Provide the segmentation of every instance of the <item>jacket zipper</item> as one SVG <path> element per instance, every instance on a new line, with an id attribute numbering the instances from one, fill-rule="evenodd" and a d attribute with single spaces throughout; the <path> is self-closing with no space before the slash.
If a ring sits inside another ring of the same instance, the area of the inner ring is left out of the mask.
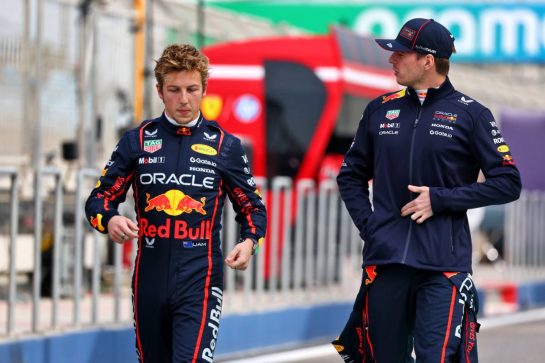
<path id="1" fill-rule="evenodd" d="M 418 106 L 417 116 L 414 122 L 413 127 L 411 141 L 409 159 L 409 183 L 412 183 L 413 173 L 413 159 L 414 143 L 415 139 L 416 131 L 422 111 L 423 106 Z M 405 263 L 408 251 L 411 236 L 412 232 L 412 228 L 414 223 L 411 218 L 407 237 L 405 242 L 405 246 L 401 263 Z M 409 193 L 410 197 L 412 193 Z"/>
<path id="2" fill-rule="evenodd" d="M 450 216 L 450 235 L 451 249 L 451 253 L 454 253 L 454 225 L 452 216 Z"/>

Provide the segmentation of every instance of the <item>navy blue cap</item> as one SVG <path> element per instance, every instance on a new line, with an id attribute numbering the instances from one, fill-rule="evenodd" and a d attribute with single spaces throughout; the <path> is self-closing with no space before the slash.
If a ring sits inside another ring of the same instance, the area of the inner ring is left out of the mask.
<path id="1" fill-rule="evenodd" d="M 454 38 L 447 28 L 432 19 L 415 18 L 406 22 L 395 39 L 374 39 L 384 50 L 404 52 L 414 51 L 425 54 L 431 54 L 439 58 L 450 58 L 453 48 Z"/>

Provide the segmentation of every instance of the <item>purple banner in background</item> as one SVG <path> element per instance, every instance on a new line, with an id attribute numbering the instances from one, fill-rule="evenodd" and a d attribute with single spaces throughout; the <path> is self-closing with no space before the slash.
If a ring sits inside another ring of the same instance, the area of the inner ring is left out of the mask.
<path id="1" fill-rule="evenodd" d="M 502 110 L 500 114 L 501 126 L 501 132 L 511 150 L 512 155 L 521 174 L 523 190 L 545 190 L 545 111 L 536 111 L 516 110 L 510 109 L 508 110 Z"/>

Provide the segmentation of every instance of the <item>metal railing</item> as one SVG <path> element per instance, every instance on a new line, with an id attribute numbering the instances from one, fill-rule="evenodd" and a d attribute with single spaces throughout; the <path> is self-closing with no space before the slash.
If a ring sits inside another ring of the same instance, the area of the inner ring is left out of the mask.
<path id="1" fill-rule="evenodd" d="M 294 186 L 292 179 L 280 177 L 272 179 L 269 184 L 264 178 L 257 177 L 256 182 L 268 207 L 270 222 L 269 236 L 259 254 L 254 257 L 249 269 L 243 272 L 225 268 L 224 289 L 228 309 L 245 311 L 267 307 L 271 304 L 293 303 L 296 299 L 285 299 L 290 294 L 305 295 L 305 303 L 311 303 L 312 299 L 337 300 L 339 296 L 333 296 L 323 289 L 341 287 L 344 282 L 352 289 L 359 278 L 360 270 L 359 263 L 346 263 L 345 259 L 360 261 L 361 242 L 345 212 L 339 213 L 340 202 L 334 181 L 325 181 L 317 186 L 313 180 L 302 180 Z M 8 326 L 4 334 L 0 329 L 0 337 L 24 333 L 33 333 L 85 326 L 94 326 L 107 323 L 131 323 L 132 319 L 129 276 L 131 272 L 122 266 L 122 246 L 115 244 L 113 251 L 113 264 L 114 278 L 109 293 L 101 280 L 106 261 L 102 257 L 102 246 L 109 242 L 106 236 L 93 231 L 88 227 L 83 213 L 85 199 L 100 172 L 93 169 L 80 169 L 77 175 L 74 209 L 75 217 L 73 226 L 63 225 L 62 214 L 63 190 L 59 170 L 45 168 L 39 178 L 55 177 L 54 199 L 55 203 L 52 292 L 51 297 L 40 296 L 41 268 L 40 259 L 42 234 L 41 229 L 34 234 L 33 252 L 27 252 L 33 257 L 32 284 L 31 294 L 32 312 L 30 321 L 25 317 L 14 330 L 14 318 L 22 318 L 28 302 L 17 302 L 16 269 L 13 263 L 17 240 L 18 196 L 17 187 L 17 171 L 13 169 L 0 170 L 0 175 L 12 176 L 12 218 L 8 302 L 7 306 Z M 227 200 L 223 215 L 222 247 L 224 251 L 230 251 L 238 239 L 238 225 L 235 221 L 232 207 Z M 66 271 L 66 263 L 72 264 L 73 287 L 67 290 L 60 287 L 60 271 Z M 40 226 L 43 218 L 41 198 L 35 198 L 35 226 Z M 68 242 L 74 246 L 67 259 L 60 259 L 66 236 L 70 237 Z M 84 271 L 90 268 L 84 265 L 84 259 L 91 259 L 90 274 L 91 288 L 85 288 Z M 347 270 L 351 279 L 342 279 Z M 41 196 L 42 190 L 38 186 L 36 193 Z M 360 248 L 353 248 L 357 244 Z"/>
<path id="2" fill-rule="evenodd" d="M 332 179 L 317 183 L 313 180 L 300 180 L 295 183 L 290 178 L 278 177 L 270 180 L 255 178 L 268 209 L 269 227 L 268 236 L 259 254 L 253 258 L 248 270 L 243 272 L 226 268 L 224 272 L 225 312 L 244 312 L 295 305 L 350 300 L 354 297 L 360 281 L 362 241 L 339 197 L 336 184 Z M 10 227 L 9 232 L 9 267 L 7 271 L 7 290 L 5 302 L 0 298 L 0 328 L 1 337 L 118 323 L 130 325 L 132 321 L 130 278 L 132 268 L 122 265 L 122 246 L 107 240 L 107 236 L 91 230 L 84 216 L 84 201 L 100 173 L 95 169 L 81 169 L 78 173 L 73 205 L 75 218 L 72 224 L 63 221 L 63 204 L 66 197 L 59 170 L 43 168 L 40 178 L 54 178 L 55 186 L 51 192 L 54 206 L 54 224 L 52 293 L 50 297 L 40 295 L 41 268 L 40 263 L 41 231 L 34 234 L 33 251 L 26 251 L 25 257 L 33 260 L 30 300 L 16 295 L 25 288 L 20 278 L 22 273 L 15 264 L 19 234 L 19 174 L 15 168 L 1 168 L 0 177 L 10 177 L 9 198 Z M 510 269 L 518 271 L 522 267 L 535 270 L 536 276 L 545 271 L 545 193 L 524 193 L 518 202 L 508 205 L 506 217 L 506 258 Z M 234 211 L 227 200 L 222 219 L 222 247 L 224 252 L 230 251 L 238 239 L 238 226 L 234 219 Z M 39 182 L 34 202 L 35 218 L 34 227 L 42 224 L 42 190 Z M 74 284 L 71 289 L 63 289 L 60 271 L 66 271 L 69 263 L 69 282 Z M 104 246 L 111 247 L 109 262 L 104 256 Z M 105 271 L 113 271 L 113 278 L 106 282 Z M 67 244 L 72 248 L 68 253 L 64 248 Z M 84 272 L 91 278 L 84 279 Z"/>
<path id="3" fill-rule="evenodd" d="M 79 327 L 81 314 L 80 308 L 81 306 L 82 284 L 82 260 L 83 238 L 84 233 L 83 226 L 84 220 L 87 219 L 83 217 L 84 209 L 84 194 L 83 190 L 86 178 L 93 178 L 93 180 L 97 180 L 100 174 L 97 170 L 91 169 L 80 169 L 77 176 L 77 181 L 75 205 L 75 254 L 74 259 L 75 263 L 74 272 L 74 301 L 73 324 Z M 101 265 L 97 264 L 98 261 L 95 255 L 93 268 L 92 309 L 92 321 L 96 323 L 97 309 L 97 299 L 98 288 L 96 278 Z M 94 248 L 95 254 L 98 253 L 98 243 L 95 239 Z"/>
<path id="4" fill-rule="evenodd" d="M 505 259 L 507 263 L 509 274 L 513 277 L 520 277 L 524 275 L 529 278 L 540 276 L 545 278 L 545 192 L 539 191 L 522 191 L 520 199 L 506 206 L 505 227 L 506 225 L 505 238 Z"/>
<path id="5" fill-rule="evenodd" d="M 16 242 L 18 231 L 18 211 L 19 203 L 18 199 L 19 191 L 19 175 L 16 168 L 0 168 L 0 177 L 9 177 L 11 182 L 9 194 L 10 196 L 10 225 L 9 230 L 10 234 L 9 243 L 9 250 L 8 273 L 9 277 L 8 284 L 8 290 L 6 327 L 6 331 L 8 335 L 13 332 L 14 322 L 15 301 L 16 291 L 16 268 L 15 264 L 16 258 Z"/>
<path id="6" fill-rule="evenodd" d="M 50 168 L 44 168 L 41 172 L 41 176 L 36 175 L 35 204 L 35 235 L 34 256 L 35 266 L 33 276 L 33 315 L 32 332 L 38 332 L 40 298 L 41 276 L 41 254 L 42 232 L 41 228 L 42 216 L 42 186 L 41 179 L 45 176 L 50 176 L 54 178 L 55 187 L 54 194 L 54 224 L 53 233 L 54 239 L 52 247 L 53 251 L 52 271 L 52 311 L 51 328 L 57 328 L 59 319 L 59 301 L 60 297 L 59 288 L 59 276 L 60 260 L 59 256 L 61 240 L 63 233 L 62 213 L 63 207 L 63 200 L 62 175 L 60 169 Z"/>

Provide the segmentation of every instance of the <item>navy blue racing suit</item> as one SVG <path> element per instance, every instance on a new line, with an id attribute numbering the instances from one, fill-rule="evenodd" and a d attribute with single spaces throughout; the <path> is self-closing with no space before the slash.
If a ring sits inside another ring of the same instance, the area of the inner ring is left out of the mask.
<path id="1" fill-rule="evenodd" d="M 455 90 L 448 78 L 438 89 L 428 89 L 425 101 L 421 103 L 414 89 L 409 88 L 382 96 L 369 103 L 364 112 L 354 142 L 346 155 L 337 179 L 341 196 L 365 244 L 363 250 L 363 268 L 377 265 L 378 276 L 375 282 L 366 288 L 365 304 L 367 320 L 365 327 L 359 327 L 362 332 L 369 330 L 369 340 L 361 340 L 374 346 L 374 355 L 379 363 L 402 362 L 407 348 L 407 335 L 414 335 L 417 359 L 422 362 L 452 362 L 457 352 L 453 339 L 459 345 L 461 336 L 451 333 L 450 327 L 458 325 L 456 320 L 464 314 L 465 309 L 458 301 L 463 301 L 460 290 L 457 297 L 452 294 L 452 287 L 444 273 L 471 273 L 472 242 L 466 213 L 467 209 L 509 202 L 519 198 L 521 187 L 520 176 L 509 148 L 500 132 L 491 112 L 477 101 Z M 401 216 L 401 208 L 419 195 L 408 190 L 408 185 L 428 187 L 433 215 L 419 225 L 409 217 Z M 371 207 L 368 182 L 373 179 L 373 198 Z M 484 173 L 485 181 L 477 182 L 479 169 Z M 400 311 L 407 309 L 408 304 L 415 307 L 413 311 Z M 346 361 L 359 360 L 346 355 Z M 476 351 L 475 341 L 470 349 Z M 390 308 L 384 309 L 391 301 Z"/>
<path id="2" fill-rule="evenodd" d="M 250 171 L 247 157 L 238 138 L 226 132 L 215 122 L 200 118 L 195 126 L 190 128 L 171 124 L 163 114 L 160 118 L 145 121 L 138 127 L 125 133 L 119 142 L 86 203 L 86 214 L 92 226 L 100 232 L 107 233 L 108 221 L 117 214 L 118 204 L 124 201 L 129 185 L 133 188 L 139 233 L 138 248 L 132 282 L 137 354 L 141 362 L 149 363 L 166 362 L 212 362 L 218 333 L 223 295 L 223 261 L 220 238 L 221 218 L 226 194 L 230 198 L 237 214 L 236 219 L 240 226 L 241 241 L 247 237 L 257 242 L 266 235 L 266 211 Z"/>

